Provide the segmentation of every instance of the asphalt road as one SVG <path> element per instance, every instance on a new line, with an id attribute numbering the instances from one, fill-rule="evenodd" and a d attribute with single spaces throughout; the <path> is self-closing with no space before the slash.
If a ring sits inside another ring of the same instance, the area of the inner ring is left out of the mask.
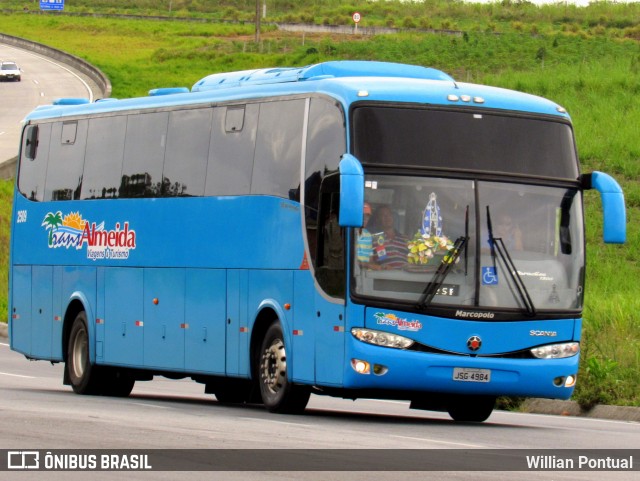
<path id="1" fill-rule="evenodd" d="M 89 86 L 81 77 L 66 66 L 30 52 L 5 45 L 0 43 L 0 60 L 11 60 L 16 62 L 22 71 L 22 80 L 18 82 L 0 82 L 0 163 L 16 156 L 19 148 L 19 140 L 21 129 L 21 122 L 26 115 L 39 105 L 51 104 L 55 99 L 65 97 L 83 97 L 93 100 L 93 95 Z"/>
<path id="2" fill-rule="evenodd" d="M 5 340 L 0 340 L 0 404 L 2 408 L 0 427 L 0 449 L 235 449 L 273 449 L 274 459 L 286 449 L 358 449 L 377 450 L 382 456 L 390 450 L 438 450 L 445 455 L 452 452 L 472 453 L 479 449 L 574 449 L 582 452 L 591 449 L 640 449 L 640 423 L 514 413 L 497 411 L 483 424 L 456 424 L 444 413 L 409 410 L 407 403 L 369 400 L 350 401 L 313 395 L 305 415 L 283 416 L 269 413 L 260 406 L 229 406 L 218 403 L 213 396 L 203 394 L 203 386 L 188 380 L 171 380 L 156 377 L 152 382 L 137 382 L 131 397 L 115 398 L 75 395 L 69 387 L 62 385 L 62 366 L 41 361 L 33 362 L 10 350 Z M 630 472 L 527 471 L 523 472 L 416 472 L 399 474 L 394 472 L 271 472 L 268 459 L 263 471 L 191 473 L 188 479 L 268 479 L 339 480 L 456 479 L 465 479 L 625 480 L 638 479 L 638 471 Z M 33 473 L 20 473 L 20 479 L 77 479 L 86 479 L 86 473 Z M 165 471 L 127 473 L 127 479 L 176 479 L 181 473 Z M 124 473 L 110 472 L 93 472 L 90 479 L 119 479 Z"/>

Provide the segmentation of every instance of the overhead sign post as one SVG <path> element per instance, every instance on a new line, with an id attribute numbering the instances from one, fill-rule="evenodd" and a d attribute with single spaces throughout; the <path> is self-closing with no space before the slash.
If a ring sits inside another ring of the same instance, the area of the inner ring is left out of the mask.
<path id="1" fill-rule="evenodd" d="M 63 10 L 64 8 L 64 0 L 40 0 L 40 9 L 43 10 Z"/>
<path id="2" fill-rule="evenodd" d="M 361 14 L 358 12 L 354 12 L 352 16 L 352 20 L 354 21 L 355 25 L 355 32 L 357 32 L 358 23 L 360 22 L 361 18 Z"/>

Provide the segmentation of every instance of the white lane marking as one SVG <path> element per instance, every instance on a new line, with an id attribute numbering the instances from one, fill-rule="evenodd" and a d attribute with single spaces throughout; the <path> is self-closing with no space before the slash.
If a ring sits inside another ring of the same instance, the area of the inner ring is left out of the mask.
<path id="1" fill-rule="evenodd" d="M 486 448 L 486 446 L 482 445 L 464 443 L 450 442 L 428 438 L 417 437 L 413 437 L 397 435 L 390 435 L 390 437 L 409 440 L 419 441 L 440 444 L 452 445 L 468 447 L 477 448 Z"/>
<path id="2" fill-rule="evenodd" d="M 310 428 L 314 426 L 308 424 L 288 422 L 273 420 L 261 419 L 257 418 L 245 417 L 238 417 L 237 419 L 245 420 L 254 422 L 259 421 L 261 421 L 269 423 L 273 423 L 283 425 L 294 426 L 299 427 Z"/>
<path id="3" fill-rule="evenodd" d="M 170 407 L 165 406 L 161 406 L 147 403 L 133 402 L 129 403 L 131 404 L 146 407 L 156 408 L 161 409 L 170 409 Z"/>
<path id="4" fill-rule="evenodd" d="M 2 372 L 0 372 L 0 375 L 8 376 L 12 377 L 16 377 L 30 379 L 35 379 L 35 377 L 33 376 L 20 375 Z"/>

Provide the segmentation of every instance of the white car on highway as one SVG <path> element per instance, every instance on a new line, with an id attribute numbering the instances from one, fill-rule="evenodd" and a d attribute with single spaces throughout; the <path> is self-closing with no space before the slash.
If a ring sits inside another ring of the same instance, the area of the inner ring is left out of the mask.
<path id="1" fill-rule="evenodd" d="M 19 81 L 21 80 L 21 71 L 18 66 L 15 62 L 8 61 L 4 61 L 0 63 L 0 81 L 4 81 L 8 80 Z"/>

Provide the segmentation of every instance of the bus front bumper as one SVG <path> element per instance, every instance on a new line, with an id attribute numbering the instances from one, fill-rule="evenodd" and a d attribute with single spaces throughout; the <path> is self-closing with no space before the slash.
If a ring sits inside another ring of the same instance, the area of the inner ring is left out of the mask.
<path id="1" fill-rule="evenodd" d="M 363 390 L 393 390 L 478 395 L 536 397 L 559 399 L 567 399 L 572 395 L 578 371 L 579 355 L 558 359 L 521 359 L 490 357 L 476 357 L 418 352 L 369 345 L 361 342 L 354 342 L 347 350 L 344 383 L 345 388 Z"/>

